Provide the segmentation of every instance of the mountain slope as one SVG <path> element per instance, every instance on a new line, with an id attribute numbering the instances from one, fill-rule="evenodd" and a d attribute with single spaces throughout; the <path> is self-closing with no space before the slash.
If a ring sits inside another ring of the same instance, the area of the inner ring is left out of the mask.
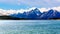
<path id="1" fill-rule="evenodd" d="M 45 12 L 41 13 L 39 9 L 35 8 L 36 9 L 32 10 L 22 13 L 14 14 L 9 15 L 12 16 L 19 18 L 32 19 L 60 19 L 60 12 L 56 10 L 51 9 Z"/>

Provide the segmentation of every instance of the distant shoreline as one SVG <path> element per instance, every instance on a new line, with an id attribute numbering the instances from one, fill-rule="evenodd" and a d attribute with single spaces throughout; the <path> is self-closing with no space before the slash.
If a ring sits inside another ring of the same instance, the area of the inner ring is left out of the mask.
<path id="1" fill-rule="evenodd" d="M 60 19 L 0 19 L 1 20 L 60 20 Z"/>

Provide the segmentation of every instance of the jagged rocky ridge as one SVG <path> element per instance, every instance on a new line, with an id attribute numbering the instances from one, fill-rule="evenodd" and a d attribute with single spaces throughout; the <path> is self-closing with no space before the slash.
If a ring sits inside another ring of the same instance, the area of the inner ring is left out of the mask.
<path id="1" fill-rule="evenodd" d="M 60 12 L 56 10 L 51 9 L 48 11 L 41 13 L 41 11 L 40 10 L 36 8 L 36 9 L 26 12 L 22 13 L 14 14 L 8 15 L 10 16 L 17 17 L 15 18 L 19 18 L 22 19 L 20 18 L 27 19 L 60 19 Z"/>

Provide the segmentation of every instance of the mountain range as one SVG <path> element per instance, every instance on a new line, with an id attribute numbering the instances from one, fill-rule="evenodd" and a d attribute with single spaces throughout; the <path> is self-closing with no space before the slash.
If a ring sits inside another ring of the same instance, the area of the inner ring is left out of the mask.
<path id="1" fill-rule="evenodd" d="M 16 15 L 16 13 L 8 15 L 11 16 L 18 18 L 31 19 L 60 19 L 60 12 L 56 10 L 51 9 L 47 11 L 44 11 L 42 14 L 41 12 L 38 8 L 34 8 L 36 9 L 33 9 L 29 11 L 21 13 L 17 13 Z"/>

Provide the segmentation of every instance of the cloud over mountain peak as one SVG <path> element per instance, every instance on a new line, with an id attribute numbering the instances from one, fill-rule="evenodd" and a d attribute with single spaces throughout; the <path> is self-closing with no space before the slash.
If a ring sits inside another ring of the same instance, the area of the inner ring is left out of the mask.
<path id="1" fill-rule="evenodd" d="M 0 9 L 0 15 L 8 15 L 16 13 L 16 14 L 19 13 L 28 12 L 35 9 L 37 7 L 33 7 L 33 8 L 26 9 L 14 10 L 11 9 L 9 10 Z M 39 8 L 37 9 L 41 11 L 39 12 L 42 12 L 47 11 L 51 9 L 56 10 L 60 12 L 60 5 L 59 7 L 55 7 L 49 8 Z"/>

